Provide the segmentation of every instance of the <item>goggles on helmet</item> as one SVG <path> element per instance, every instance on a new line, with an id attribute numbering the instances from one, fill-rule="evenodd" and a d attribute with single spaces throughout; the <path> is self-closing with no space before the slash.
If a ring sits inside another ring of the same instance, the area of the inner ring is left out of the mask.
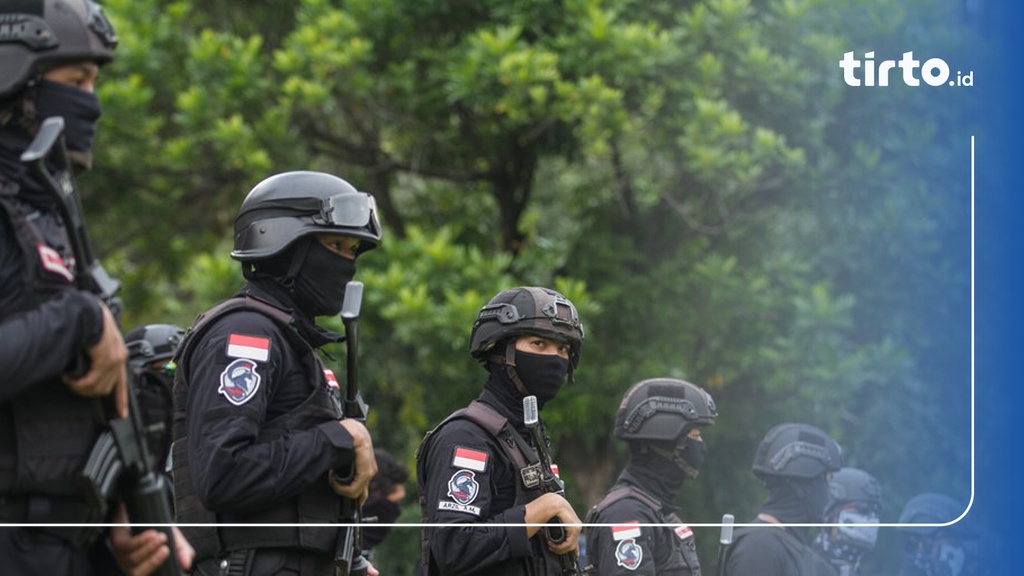
<path id="1" fill-rule="evenodd" d="M 363 227 L 372 223 L 372 228 L 376 230 L 380 229 L 377 206 L 374 197 L 368 194 L 362 193 L 356 194 L 346 193 L 333 196 L 324 200 L 320 214 L 313 218 L 315 223 L 343 227 Z"/>

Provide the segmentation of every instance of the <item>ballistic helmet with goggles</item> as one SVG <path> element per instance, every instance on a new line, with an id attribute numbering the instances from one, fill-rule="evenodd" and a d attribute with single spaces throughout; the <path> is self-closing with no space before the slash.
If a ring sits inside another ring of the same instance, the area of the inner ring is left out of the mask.
<path id="1" fill-rule="evenodd" d="M 484 363 L 497 344 L 508 339 L 526 334 L 531 334 L 566 343 L 570 346 L 569 359 L 573 369 L 577 369 L 584 337 L 584 331 L 576 309 L 572 302 L 556 291 L 541 287 L 519 287 L 498 293 L 479 312 L 471 333 L 470 355 Z"/>
<path id="2" fill-rule="evenodd" d="M 51 68 L 72 62 L 86 60 L 102 65 L 112 60 L 117 41 L 113 28 L 98 4 L 91 0 L 4 0 L 0 5 L 0 100 L 16 93 Z"/>
<path id="3" fill-rule="evenodd" d="M 359 191 L 345 180 L 330 174 L 311 171 L 293 171 L 274 175 L 260 182 L 248 193 L 241 206 L 235 221 L 234 249 L 231 253 L 232 258 L 244 262 L 268 258 L 279 254 L 301 237 L 316 234 L 334 234 L 362 239 L 355 252 L 359 254 L 377 247 L 381 239 L 381 229 L 375 200 L 370 194 Z"/>
<path id="4" fill-rule="evenodd" d="M 151 324 L 137 328 L 126 334 L 124 340 L 129 352 L 129 362 L 135 366 L 147 366 L 158 361 L 169 361 L 174 355 L 185 334 L 185 330 L 177 326 L 166 324 Z"/>
<path id="5" fill-rule="evenodd" d="M 810 425 L 797 423 L 784 423 L 776 426 L 769 430 L 757 448 L 752 466 L 754 474 L 760 477 L 775 477 L 805 479 L 811 479 L 840 469 L 842 465 L 841 447 L 821 429 Z"/>
<path id="6" fill-rule="evenodd" d="M 679 379 L 658 378 L 641 381 L 633 385 L 624 395 L 616 415 L 614 434 L 617 438 L 628 440 L 674 441 L 695 426 L 709 426 L 714 424 L 717 414 L 715 403 L 709 393 L 694 384 Z"/>

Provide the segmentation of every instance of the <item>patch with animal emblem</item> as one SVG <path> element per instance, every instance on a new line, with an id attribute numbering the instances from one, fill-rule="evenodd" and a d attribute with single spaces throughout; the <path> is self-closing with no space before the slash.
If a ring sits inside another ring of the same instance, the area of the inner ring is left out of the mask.
<path id="1" fill-rule="evenodd" d="M 253 398 L 260 386 L 261 378 L 257 371 L 257 364 L 249 359 L 241 358 L 235 360 L 228 365 L 220 375 L 220 385 L 217 392 L 221 394 L 234 406 L 241 406 Z"/>
<path id="2" fill-rule="evenodd" d="M 643 559 L 643 548 L 632 538 L 620 541 L 617 545 L 615 550 L 615 554 L 617 565 L 631 571 L 636 570 L 640 565 Z"/>
<path id="3" fill-rule="evenodd" d="M 438 510 L 450 510 L 468 513 L 479 517 L 482 509 L 470 505 L 479 494 L 480 486 L 476 480 L 474 471 L 460 469 L 449 479 L 447 496 L 453 501 L 439 501 Z"/>

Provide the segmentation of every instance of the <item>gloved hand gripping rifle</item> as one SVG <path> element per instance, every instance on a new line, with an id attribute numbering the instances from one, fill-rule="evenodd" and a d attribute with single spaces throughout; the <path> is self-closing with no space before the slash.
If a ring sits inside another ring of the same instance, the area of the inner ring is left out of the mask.
<path id="1" fill-rule="evenodd" d="M 346 387 L 342 407 L 345 418 L 351 418 L 365 422 L 369 408 L 361 397 L 358 387 L 358 335 L 357 328 L 363 290 L 363 283 L 356 281 L 351 281 L 346 284 L 345 294 L 341 314 L 346 336 Z M 357 499 L 344 498 L 342 502 L 342 520 L 348 527 L 338 550 L 337 566 L 339 576 L 366 576 L 368 568 L 368 562 L 362 553 L 361 512 L 360 504 Z M 355 460 L 348 470 L 334 469 L 335 478 L 342 483 L 350 482 L 355 476 Z"/>
<path id="2" fill-rule="evenodd" d="M 172 552 L 154 574 L 161 576 L 179 576 L 183 573 L 177 562 L 176 545 L 170 525 L 173 521 L 169 500 L 169 489 L 165 477 L 153 471 L 133 381 L 129 382 L 129 416 L 126 420 L 115 414 L 109 397 L 96 402 L 97 416 L 107 424 L 93 448 L 79 482 L 94 514 L 92 522 L 101 521 L 107 517 L 108 504 L 119 496 L 125 503 L 134 534 L 140 532 L 150 525 L 166 534 L 168 544 Z M 43 122 L 38 133 L 21 157 L 49 194 L 53 195 L 60 216 L 66 227 L 75 261 L 76 283 L 80 288 L 95 293 L 104 301 L 115 317 L 119 318 L 122 307 L 117 294 L 121 284 L 109 275 L 93 254 L 63 137 L 64 121 L 62 117 L 50 117 Z M 88 371 L 88 357 L 83 352 L 71 373 L 79 377 Z"/>
<path id="3" fill-rule="evenodd" d="M 540 485 L 545 493 L 551 492 L 564 495 L 564 482 L 554 473 L 549 448 L 539 426 L 539 413 L 536 396 L 530 395 L 523 398 L 524 422 L 530 434 L 539 458 L 539 465 Z M 562 576 L 577 576 L 581 574 L 577 561 L 575 553 L 569 552 L 559 556 L 559 560 Z M 557 518 L 545 525 L 544 531 L 546 538 L 554 544 L 558 544 L 566 540 L 566 531 Z"/>

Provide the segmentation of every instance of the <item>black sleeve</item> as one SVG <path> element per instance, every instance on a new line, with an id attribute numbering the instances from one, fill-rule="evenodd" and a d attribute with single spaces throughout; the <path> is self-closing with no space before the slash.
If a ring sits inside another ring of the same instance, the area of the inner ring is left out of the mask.
<path id="1" fill-rule="evenodd" d="M 31 310 L 5 318 L 0 325 L 0 365 L 4 373 L 0 387 L 0 400 L 8 399 L 32 384 L 49 380 L 65 373 L 78 355 L 99 341 L 102 331 L 102 318 L 99 300 L 90 293 L 73 290 L 67 290 L 54 298 Z"/>
<path id="2" fill-rule="evenodd" d="M 181 366 L 189 386 L 186 401 L 186 422 L 190 467 L 198 473 L 193 476 L 197 494 L 203 505 L 216 512 L 248 512 L 295 497 L 314 483 L 327 481 L 328 469 L 349 464 L 353 460 L 352 438 L 336 419 L 266 440 L 260 433 L 275 386 L 295 383 L 294 372 L 303 369 L 290 359 L 289 344 L 272 320 L 258 313 L 243 311 L 230 314 L 213 325 L 203 334 Z M 268 357 L 263 360 L 232 356 L 228 345 L 231 334 L 266 339 Z M 243 395 L 231 398 L 222 385 L 230 378 L 248 383 Z M 319 383 L 303 382 L 311 388 Z"/>
<path id="3" fill-rule="evenodd" d="M 426 474 L 424 514 L 428 523 L 452 524 L 457 526 L 429 529 L 431 555 L 443 574 L 455 576 L 472 572 L 487 573 L 487 567 L 532 554 L 525 526 L 525 506 L 514 504 L 515 480 L 499 457 L 500 449 L 490 435 L 466 420 L 456 420 L 445 425 L 432 436 L 428 451 L 424 454 Z"/>
<path id="4" fill-rule="evenodd" d="M 784 544 L 777 538 L 786 536 L 781 533 L 782 528 L 767 524 L 743 529 L 745 533 L 741 536 L 737 535 L 736 539 L 727 551 L 725 576 L 790 576 L 798 571 L 798 567 L 794 567 Z"/>

